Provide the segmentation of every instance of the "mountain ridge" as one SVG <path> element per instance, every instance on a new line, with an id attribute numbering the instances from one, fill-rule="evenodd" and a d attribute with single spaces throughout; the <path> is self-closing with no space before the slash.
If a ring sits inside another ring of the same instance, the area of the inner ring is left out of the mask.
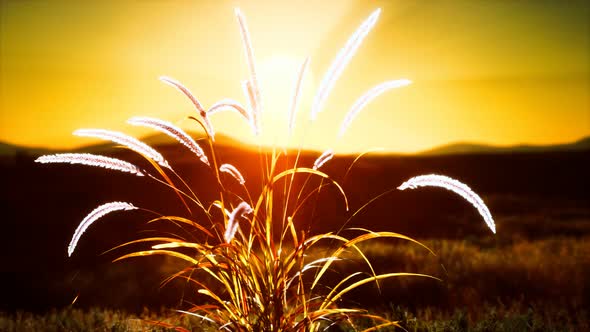
<path id="1" fill-rule="evenodd" d="M 521 144 L 506 146 L 499 146 L 488 144 L 483 144 L 468 142 L 457 142 L 439 146 L 416 153 L 416 155 L 425 155 L 429 156 L 444 155 L 471 154 L 511 153 L 547 152 L 568 151 L 577 151 L 590 150 L 590 136 L 582 138 L 570 143 L 566 143 L 547 145 Z"/>
<path id="2" fill-rule="evenodd" d="M 388 155 L 421 156 L 440 156 L 474 154 L 479 154 L 532 153 L 568 151 L 579 151 L 590 150 L 590 136 L 587 136 L 570 143 L 565 143 L 548 145 L 521 144 L 506 146 L 500 146 L 482 143 L 464 142 L 457 142 L 443 145 L 413 153 L 386 152 L 381 154 Z M 0 142 L 0 157 L 15 157 L 18 155 L 26 155 L 31 156 L 63 152 L 94 153 L 100 153 L 111 149 L 116 144 L 108 142 L 88 145 L 72 149 L 54 149 L 42 147 L 27 147 L 4 142 Z M 219 146 L 237 148 L 244 150 L 257 150 L 257 147 L 240 141 L 227 135 L 217 134 L 215 144 Z M 156 147 L 168 146 L 177 143 L 174 139 L 162 134 L 154 134 L 142 137 L 141 141 L 149 145 Z M 271 149 L 268 147 L 263 147 L 263 149 Z M 306 152 L 313 150 L 303 150 Z"/>

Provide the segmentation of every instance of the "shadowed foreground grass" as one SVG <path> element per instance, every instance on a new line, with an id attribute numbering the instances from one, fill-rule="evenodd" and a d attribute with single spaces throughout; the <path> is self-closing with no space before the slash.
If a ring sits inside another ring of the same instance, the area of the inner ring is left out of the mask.
<path id="1" fill-rule="evenodd" d="M 207 325 L 194 317 L 175 315 L 173 321 L 162 317 L 171 316 L 171 313 L 151 311 L 145 309 L 141 314 L 131 314 L 124 311 L 98 308 L 87 310 L 69 308 L 58 310 L 53 310 L 41 315 L 21 312 L 12 314 L 0 313 L 0 331 L 7 331 L 173 331 L 172 327 L 160 327 L 155 324 L 159 323 L 180 325 L 190 330 L 207 331 Z"/>
<path id="2" fill-rule="evenodd" d="M 442 278 L 443 282 L 409 278 L 394 279 L 381 283 L 381 290 L 371 284 L 348 297 L 351 303 L 393 320 L 399 320 L 408 331 L 590 331 L 589 305 L 590 255 L 589 238 L 556 237 L 534 241 L 502 239 L 430 240 L 423 241 L 437 253 L 436 257 L 417 246 L 400 241 L 367 244 L 363 249 L 378 269 L 428 273 Z M 145 310 L 141 313 L 130 314 L 122 311 L 94 308 L 85 309 L 67 308 L 39 314 L 23 313 L 0 313 L 0 331 L 166 331 L 171 329 L 154 326 L 154 322 L 163 322 L 196 331 L 217 331 L 196 317 L 181 317 L 172 310 Z M 348 273 L 360 264 L 357 257 L 346 257 L 333 272 L 335 281 L 339 280 L 338 275 Z"/>
<path id="3" fill-rule="evenodd" d="M 564 311 L 547 312 L 543 311 L 536 311 L 531 308 L 526 308 L 519 303 L 510 307 L 502 306 L 487 306 L 479 308 L 481 319 L 477 321 L 471 321 L 465 310 L 457 310 L 449 315 L 434 308 L 428 308 L 420 310 L 417 316 L 400 307 L 392 308 L 390 312 L 380 313 L 386 317 L 399 320 L 408 331 L 422 331 L 427 332 L 444 331 L 586 331 L 589 327 L 588 312 L 580 312 L 578 317 L 571 317 Z M 15 314 L 0 313 L 0 330 L 5 331 L 161 331 L 175 331 L 172 325 L 179 325 L 191 331 L 218 331 L 217 327 L 212 327 L 198 318 L 185 316 L 181 317 L 170 312 L 162 311 L 158 312 L 146 310 L 139 314 L 131 314 L 121 311 L 97 308 L 86 310 L 69 308 L 60 310 L 53 310 L 43 315 L 19 312 Z M 159 326 L 155 323 L 170 324 L 169 327 Z M 359 326 L 359 328 L 372 326 L 369 321 L 365 326 Z M 381 331 L 393 331 L 393 328 L 386 328 Z"/>

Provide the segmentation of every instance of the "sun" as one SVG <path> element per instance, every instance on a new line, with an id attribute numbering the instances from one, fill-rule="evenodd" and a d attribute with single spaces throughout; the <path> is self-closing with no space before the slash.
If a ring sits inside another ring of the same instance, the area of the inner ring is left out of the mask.
<path id="1" fill-rule="evenodd" d="M 292 145 L 296 144 L 295 139 L 288 134 L 289 112 L 300 68 L 306 58 L 285 54 L 274 54 L 260 60 L 257 65 L 257 71 L 262 98 L 263 108 L 261 119 L 261 131 L 259 136 L 253 139 L 263 145 L 279 146 Z M 309 109 L 310 101 L 314 91 L 314 78 L 312 72 L 308 66 L 302 83 L 299 102 L 295 119 L 294 132 L 299 132 L 310 115 L 304 110 Z"/>

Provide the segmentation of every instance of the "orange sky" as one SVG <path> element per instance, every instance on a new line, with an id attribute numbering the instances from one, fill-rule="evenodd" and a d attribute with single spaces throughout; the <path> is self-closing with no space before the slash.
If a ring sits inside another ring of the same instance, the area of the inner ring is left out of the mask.
<path id="1" fill-rule="evenodd" d="M 265 106 L 262 143 L 283 143 L 289 100 L 299 65 L 308 54 L 312 58 L 296 126 L 296 134 L 291 143 L 322 150 L 331 147 L 343 152 L 357 152 L 378 146 L 395 152 L 412 152 L 451 142 L 466 141 L 504 145 L 522 143 L 545 144 L 568 142 L 590 135 L 590 5 L 583 1 L 403 1 L 378 1 L 369 3 L 348 0 L 312 3 L 263 1 L 171 2 L 158 1 L 77 3 L 66 1 L 52 3 L 0 1 L 0 141 L 21 145 L 69 148 L 92 142 L 70 135 L 76 128 L 100 128 L 120 130 L 136 135 L 148 134 L 124 124 L 129 117 L 140 115 L 160 117 L 189 129 L 193 125 L 182 118 L 194 114 L 189 102 L 178 92 L 157 80 L 163 74 L 185 83 L 206 106 L 228 96 L 246 104 L 239 83 L 248 76 L 233 8 L 238 5 L 247 17 L 256 56 Z M 318 84 L 333 58 L 359 24 L 377 7 L 383 8 L 381 17 L 336 85 L 317 121 L 309 125 L 309 108 Z M 387 93 L 364 109 L 341 140 L 336 140 L 339 125 L 354 100 L 377 83 L 398 78 L 410 78 L 414 84 Z M 246 123 L 233 113 L 213 115 L 216 131 L 255 142 Z"/>

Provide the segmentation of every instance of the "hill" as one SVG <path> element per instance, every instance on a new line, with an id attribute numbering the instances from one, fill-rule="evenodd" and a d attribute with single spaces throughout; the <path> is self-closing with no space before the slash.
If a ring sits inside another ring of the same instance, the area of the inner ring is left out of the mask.
<path id="1" fill-rule="evenodd" d="M 534 152 L 539 153 L 546 152 L 569 151 L 577 151 L 590 150 L 590 137 L 586 137 L 571 143 L 551 145 L 530 145 L 526 144 L 509 146 L 496 146 L 492 145 L 471 143 L 467 142 L 463 143 L 454 143 L 437 147 L 418 153 L 420 155 L 426 155 L 430 156 L 441 155 L 466 154 L 480 154 L 509 153 L 530 153 Z"/>
<path id="2" fill-rule="evenodd" d="M 570 143 L 550 145 L 534 145 L 526 144 L 507 146 L 499 146 L 466 142 L 453 143 L 436 147 L 413 154 L 404 154 L 407 156 L 437 156 L 471 154 L 507 154 L 557 152 L 578 151 L 583 151 L 590 150 L 590 136 Z M 5 163 L 9 160 L 18 156 L 35 156 L 43 154 L 57 153 L 58 150 L 46 148 L 26 147 L 8 143 L 0 142 L 0 160 Z M 217 134 L 215 145 L 221 149 L 226 148 L 234 149 L 236 148 L 247 151 L 258 151 L 257 147 L 249 145 L 229 136 L 222 134 Z M 157 133 L 143 137 L 141 141 L 151 146 L 158 148 L 165 148 L 170 145 L 176 144 L 175 140 L 164 134 Z M 69 152 L 102 153 L 111 151 L 117 144 L 107 143 L 100 143 L 85 146 L 69 150 L 59 150 L 59 152 Z M 262 148 L 267 151 L 271 149 L 270 148 Z M 195 138 L 199 135 L 191 135 Z M 392 155 L 398 155 L 393 152 Z"/>

